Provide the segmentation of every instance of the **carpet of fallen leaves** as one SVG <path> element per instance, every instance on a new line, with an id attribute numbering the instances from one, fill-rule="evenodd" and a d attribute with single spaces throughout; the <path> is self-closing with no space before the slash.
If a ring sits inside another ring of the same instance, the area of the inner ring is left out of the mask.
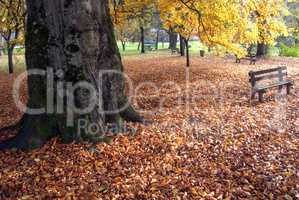
<path id="1" fill-rule="evenodd" d="M 250 66 L 245 62 L 236 65 L 232 59 L 216 58 L 193 58 L 189 76 L 190 82 L 186 83 L 185 59 L 179 57 L 165 56 L 124 58 L 127 73 L 134 81 L 134 85 L 148 81 L 139 91 L 134 103 L 135 107 L 141 110 L 147 118 L 153 120 L 153 124 L 147 126 L 128 124 L 136 130 L 133 136 L 131 132 L 117 137 L 109 144 L 75 144 L 65 145 L 54 139 L 41 149 L 30 152 L 10 151 L 0 152 L 0 199 L 166 199 L 279 199 L 294 200 L 299 198 L 299 60 L 282 58 L 258 61 L 257 66 Z M 264 103 L 250 102 L 250 86 L 248 82 L 248 70 L 273 67 L 282 64 L 287 64 L 290 78 L 296 81 L 291 95 L 282 101 L 277 101 L 275 89 L 267 94 Z M 1 127 L 15 123 L 21 116 L 13 104 L 10 89 L 15 76 L 10 77 L 2 73 L 0 77 L 0 123 Z M 0 135 L 0 140 L 3 140 L 13 133 Z M 22 89 L 22 98 L 26 99 L 25 85 Z M 177 83 L 175 88 L 171 82 Z"/>

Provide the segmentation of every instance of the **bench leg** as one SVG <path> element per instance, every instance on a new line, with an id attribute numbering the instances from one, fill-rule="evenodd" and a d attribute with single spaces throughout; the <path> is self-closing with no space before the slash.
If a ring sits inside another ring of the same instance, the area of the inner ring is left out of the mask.
<path id="1" fill-rule="evenodd" d="M 278 89 L 278 91 L 280 94 L 283 88 L 283 86 L 279 86 Z"/>
<path id="2" fill-rule="evenodd" d="M 263 96 L 264 92 L 262 91 L 258 93 L 259 97 L 259 102 L 263 102 Z"/>

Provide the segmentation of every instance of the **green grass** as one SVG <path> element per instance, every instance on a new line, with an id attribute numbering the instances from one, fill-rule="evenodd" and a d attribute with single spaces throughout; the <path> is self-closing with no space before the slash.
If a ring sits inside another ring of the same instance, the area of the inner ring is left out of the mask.
<path id="1" fill-rule="evenodd" d="M 129 42 L 126 45 L 126 49 L 124 52 L 122 49 L 121 43 L 118 43 L 119 48 L 122 56 L 135 56 L 140 55 L 140 51 L 138 49 L 138 42 L 135 43 Z M 191 45 L 190 52 L 192 54 L 198 54 L 199 56 L 199 51 L 203 49 L 206 50 L 207 50 L 207 48 L 201 45 L 200 42 L 196 41 L 191 41 L 190 40 L 189 45 Z M 169 53 L 169 48 L 168 50 L 169 43 L 164 43 L 164 47 L 162 43 L 159 43 L 158 53 Z M 153 54 L 158 52 L 156 51 L 147 51 L 146 53 L 149 54 Z M 179 48 L 179 41 L 177 45 Z"/>
<path id="2" fill-rule="evenodd" d="M 19 54 L 21 55 L 15 54 L 14 57 L 14 71 L 17 72 L 24 71 L 25 67 L 25 61 L 24 54 Z M 0 56 L 0 71 L 4 71 L 2 72 L 8 73 L 8 62 L 7 55 L 4 55 Z"/>
<path id="3" fill-rule="evenodd" d="M 24 49 L 15 49 L 14 54 L 14 65 L 15 71 L 21 71 L 25 69 L 25 61 L 24 57 L 25 51 Z M 122 56 L 140 56 L 140 52 L 138 49 L 138 42 L 135 43 L 129 42 L 126 45 L 126 50 L 124 51 L 123 52 L 122 48 L 120 41 L 118 44 L 120 52 Z M 145 55 L 146 56 L 148 56 L 159 53 L 160 54 L 170 54 L 170 50 L 168 49 L 169 43 L 163 43 L 165 44 L 159 43 L 159 50 L 157 51 L 147 51 Z M 191 41 L 190 40 L 189 45 L 191 45 L 190 52 L 190 54 L 197 55 L 199 55 L 199 51 L 203 49 L 207 51 L 207 48 L 201 45 L 200 42 L 196 41 Z M 0 71 L 8 72 L 8 69 L 7 54 L 4 52 L 5 54 L 0 57 Z M 177 47 L 179 47 L 179 43 L 178 41 Z"/>
<path id="4" fill-rule="evenodd" d="M 14 55 L 24 55 L 25 53 L 25 49 L 23 48 L 15 48 L 14 51 Z M 3 51 L 4 54 L 7 54 L 7 50 L 5 48 Z"/>
<path id="5" fill-rule="evenodd" d="M 282 56 L 291 57 L 299 57 L 299 46 L 291 47 L 281 46 L 281 49 L 271 46 L 268 50 L 268 57 L 272 57 L 282 55 Z M 137 43 L 128 42 L 126 45 L 126 49 L 124 52 L 122 49 L 121 43 L 118 43 L 119 48 L 122 56 L 140 56 L 140 52 L 138 49 L 138 43 L 136 42 Z M 23 49 L 15 49 L 14 59 L 15 67 L 15 71 L 21 71 L 25 69 L 25 61 L 24 56 L 25 50 Z M 198 55 L 199 57 L 199 52 L 200 50 L 204 50 L 207 52 L 208 49 L 198 41 L 191 41 L 190 40 L 189 45 L 191 45 L 190 52 L 190 54 L 195 56 Z M 148 56 L 155 54 L 170 54 L 170 50 L 168 49 L 169 43 L 163 43 L 165 44 L 159 43 L 159 50 L 157 51 L 147 51 L 145 55 Z M 0 70 L 6 72 L 8 71 L 7 56 L 8 55 L 2 55 L 0 58 Z M 179 48 L 179 41 L 177 45 Z"/>
<path id="6" fill-rule="evenodd" d="M 282 45 L 281 48 L 281 54 L 282 56 L 291 57 L 299 57 L 299 46 L 289 47 L 288 47 L 284 45 Z"/>

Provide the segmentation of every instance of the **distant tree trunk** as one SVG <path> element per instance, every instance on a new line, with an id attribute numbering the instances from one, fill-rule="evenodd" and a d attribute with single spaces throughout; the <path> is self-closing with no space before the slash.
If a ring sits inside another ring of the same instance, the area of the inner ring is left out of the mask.
<path id="1" fill-rule="evenodd" d="M 123 120 L 142 122 L 143 120 L 128 103 L 127 98 L 124 93 L 124 86 L 123 67 L 114 34 L 112 22 L 109 13 L 108 0 L 90 0 L 86 2 L 79 0 L 70 1 L 58 0 L 53 1 L 45 0 L 27 0 L 27 9 L 28 13 L 25 48 L 28 77 L 28 93 L 29 97 L 27 107 L 33 109 L 45 108 L 47 112 L 41 111 L 35 113 L 26 112 L 21 121 L 21 128 L 17 136 L 0 144 L 0 149 L 14 148 L 31 149 L 40 147 L 53 137 L 59 136 L 65 143 L 84 140 L 95 142 L 103 139 L 103 135 L 107 121 L 121 126 Z M 95 134 L 86 129 L 80 132 L 78 128 L 80 120 L 84 120 L 90 125 L 96 125 L 100 128 Z M 83 87 L 74 87 L 83 82 L 94 87 L 94 91 Z M 88 111 L 81 113 L 77 109 L 84 109 L 89 107 L 90 101 L 96 103 Z M 46 74 L 30 74 L 31 70 L 39 70 Z M 116 73 L 102 74 L 105 70 L 112 70 Z M 59 106 L 62 106 L 58 111 Z"/>
<path id="2" fill-rule="evenodd" d="M 140 28 L 141 38 L 140 40 L 141 44 L 141 53 L 145 53 L 145 41 L 144 28 L 142 25 Z"/>
<path id="3" fill-rule="evenodd" d="M 14 68 L 13 57 L 14 46 L 10 46 L 7 48 L 8 58 L 8 62 L 9 74 L 12 74 L 14 72 Z"/>
<path id="4" fill-rule="evenodd" d="M 262 57 L 267 55 L 268 46 L 267 45 L 263 43 L 259 43 L 257 46 L 257 51 L 256 56 L 258 57 Z"/>
<path id="5" fill-rule="evenodd" d="M 169 49 L 176 49 L 177 47 L 177 40 L 178 34 L 174 32 L 171 30 L 169 32 Z"/>
<path id="6" fill-rule="evenodd" d="M 157 51 L 159 47 L 159 37 L 160 29 L 157 29 L 156 38 L 156 46 L 155 47 Z"/>
<path id="7" fill-rule="evenodd" d="M 123 40 L 121 40 L 122 48 L 123 51 L 127 50 L 126 49 L 126 42 Z"/>
<path id="8" fill-rule="evenodd" d="M 9 74 L 12 74 L 14 70 L 13 56 L 15 45 L 16 44 L 12 44 L 12 32 L 11 31 L 6 41 L 7 45 L 8 61 Z M 18 39 L 19 35 L 19 31 L 17 28 L 14 32 L 14 37 L 13 39 Z"/>
<path id="9" fill-rule="evenodd" d="M 180 35 L 180 52 L 181 56 L 185 56 L 185 46 L 186 48 L 184 38 Z"/>
<path id="10" fill-rule="evenodd" d="M 183 39 L 185 40 L 186 48 L 186 66 L 189 67 L 190 65 L 190 60 L 189 45 L 189 40 L 187 39 Z"/>

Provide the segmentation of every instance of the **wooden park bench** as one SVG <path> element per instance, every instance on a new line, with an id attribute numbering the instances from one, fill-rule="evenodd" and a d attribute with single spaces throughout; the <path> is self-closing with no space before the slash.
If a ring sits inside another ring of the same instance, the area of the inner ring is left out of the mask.
<path id="1" fill-rule="evenodd" d="M 173 48 L 175 49 L 171 49 L 171 53 L 173 54 L 178 53 L 179 54 L 180 53 L 180 49 L 178 48 Z"/>
<path id="2" fill-rule="evenodd" d="M 144 46 L 146 51 L 151 51 L 155 50 L 156 43 L 152 41 L 145 41 Z"/>
<path id="3" fill-rule="evenodd" d="M 290 94 L 291 87 L 294 85 L 294 81 L 288 80 L 287 79 L 287 67 L 278 67 L 276 68 L 257 71 L 250 71 L 249 73 L 250 81 L 252 88 L 251 99 L 254 99 L 256 95 L 257 92 L 259 96 L 259 101 L 262 102 L 263 100 L 263 94 L 269 89 L 271 89 L 277 87 L 280 93 L 283 88 L 283 86 L 286 86 L 287 92 L 287 94 Z"/>
<path id="4" fill-rule="evenodd" d="M 171 49 L 171 51 L 172 54 L 178 53 L 179 55 L 181 52 L 179 48 L 175 48 Z M 189 49 L 193 46 L 189 45 L 188 45 Z"/>
<path id="5" fill-rule="evenodd" d="M 152 45 L 148 44 L 143 45 L 145 46 L 145 50 L 148 51 L 152 51 L 154 49 Z"/>
<path id="6" fill-rule="evenodd" d="M 241 61 L 242 59 L 245 60 L 249 60 L 250 61 L 250 65 L 255 65 L 257 60 L 257 57 L 254 55 L 250 54 L 246 56 L 242 58 L 241 57 L 240 59 L 237 55 L 236 58 L 236 63 L 241 63 Z"/>

